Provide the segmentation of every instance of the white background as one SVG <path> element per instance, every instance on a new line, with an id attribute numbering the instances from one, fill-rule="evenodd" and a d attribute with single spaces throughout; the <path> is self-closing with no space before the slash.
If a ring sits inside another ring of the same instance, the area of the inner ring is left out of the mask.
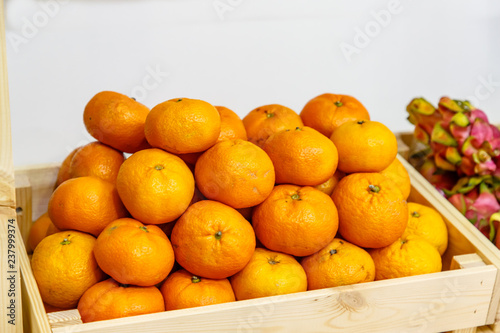
<path id="1" fill-rule="evenodd" d="M 82 115 L 86 102 L 100 90 L 113 90 L 129 95 L 142 93 L 141 101 L 150 107 L 168 99 L 178 97 L 198 98 L 231 108 L 242 117 L 253 108 L 270 103 L 283 104 L 299 112 L 307 101 L 317 95 L 327 92 L 354 95 L 367 107 L 373 119 L 383 122 L 394 131 L 410 131 L 413 126 L 406 121 L 405 107 L 413 97 L 424 96 L 435 104 L 443 94 L 458 99 L 471 99 L 489 115 L 491 122 L 500 123 L 500 1 L 469 1 L 401 0 L 398 4 L 392 1 L 206 0 L 79 0 L 65 1 L 5 0 L 8 58 L 14 161 L 15 166 L 60 161 L 75 147 L 91 140 L 83 127 Z M 340 46 L 356 47 L 356 53 L 346 56 Z M 362 41 L 359 31 L 367 31 L 372 36 Z M 151 71 L 160 71 L 155 81 L 149 76 Z"/>

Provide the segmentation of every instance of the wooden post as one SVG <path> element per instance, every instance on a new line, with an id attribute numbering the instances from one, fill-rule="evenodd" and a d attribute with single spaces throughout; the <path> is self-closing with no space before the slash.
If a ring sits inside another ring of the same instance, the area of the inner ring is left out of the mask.
<path id="1" fill-rule="evenodd" d="M 23 332 L 19 258 L 20 244 L 22 240 L 17 224 L 15 205 L 15 196 L 14 173 L 12 155 L 9 100 L 7 70 L 6 47 L 4 12 L 4 2 L 0 0 L 0 54 L 1 58 L 0 89 L 0 261 L 1 277 L 0 286 L 2 291 L 0 295 L 0 331 L 5 333 L 16 332 Z M 23 243 L 20 248 L 24 248 Z"/>
<path id="2" fill-rule="evenodd" d="M 31 253 L 32 249 L 29 248 L 28 241 L 29 233 L 33 222 L 32 217 L 32 190 L 31 185 L 27 176 L 25 174 L 20 176 L 15 176 L 16 207 L 17 220 L 21 235 L 24 241 L 25 248 Z"/>

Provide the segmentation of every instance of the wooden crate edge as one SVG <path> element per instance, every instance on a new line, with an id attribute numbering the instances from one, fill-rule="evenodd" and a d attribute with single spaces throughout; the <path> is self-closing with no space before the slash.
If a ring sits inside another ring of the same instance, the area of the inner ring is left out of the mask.
<path id="1" fill-rule="evenodd" d="M 4 1 L 0 0 L 0 53 L 1 57 L 0 90 L 0 224 L 0 263 L 2 279 L 0 285 L 2 292 L 0 296 L 0 331 L 5 333 L 16 332 L 23 332 L 21 278 L 19 261 L 21 260 L 23 246 L 22 241 L 16 220 L 15 207 L 15 193 L 11 130 L 7 69 L 6 48 L 5 21 Z"/>
<path id="2" fill-rule="evenodd" d="M 398 279 L 372 282 L 354 285 L 251 300 L 175 311 L 82 324 L 72 325 L 77 310 L 67 311 L 66 315 L 70 318 L 69 325 L 64 325 L 60 318 L 53 321 L 59 324 L 52 331 L 57 332 L 64 332 L 68 330 L 75 332 L 131 332 L 149 324 L 152 332 L 159 332 L 169 329 L 177 331 L 182 327 L 188 326 L 190 331 L 203 332 L 203 322 L 211 322 L 214 326 L 210 329 L 229 332 L 229 328 L 250 329 L 257 331 L 268 329 L 265 325 L 265 321 L 254 327 L 249 326 L 245 319 L 257 310 L 265 308 L 269 316 L 285 316 L 290 312 L 296 312 L 291 314 L 289 320 L 296 319 L 301 313 L 307 318 L 309 310 L 315 314 L 322 313 L 321 309 L 329 309 L 328 313 L 335 316 L 328 321 L 339 323 L 339 318 L 346 322 L 344 316 L 353 316 L 369 309 L 370 296 L 380 295 L 397 298 L 395 290 L 399 291 L 416 289 L 425 290 L 425 287 L 445 280 L 448 284 L 440 286 L 432 296 L 426 295 L 424 291 L 419 295 L 428 306 L 433 308 L 438 302 L 442 305 L 451 303 L 457 299 L 450 290 L 445 290 L 447 285 L 458 280 L 462 282 L 476 280 L 477 286 L 482 281 L 490 286 L 485 297 L 489 300 L 498 269 L 492 265 L 475 267 Z M 460 323 L 452 322 L 443 323 L 435 316 L 419 315 L 416 307 L 413 317 L 401 317 L 409 326 L 414 325 L 414 329 L 430 328 L 435 329 L 449 328 L 453 326 L 457 328 L 467 328 L 467 323 L 460 327 Z M 274 328 L 284 330 L 292 328 L 283 319 L 283 324 L 272 323 Z M 482 318 L 474 323 L 476 327 L 486 324 L 487 304 Z M 61 313 L 48 314 L 50 318 L 57 318 Z M 467 311 L 474 312 L 475 308 L 466 304 Z M 290 302 L 294 306 L 302 304 L 299 308 L 291 308 Z M 362 324 L 354 320 L 351 324 L 357 325 Z M 345 331 L 354 327 L 344 326 Z M 460 290 L 465 291 L 466 287 L 462 286 Z M 462 299 L 471 299 L 469 295 Z M 388 318 L 386 313 L 384 320 Z"/>

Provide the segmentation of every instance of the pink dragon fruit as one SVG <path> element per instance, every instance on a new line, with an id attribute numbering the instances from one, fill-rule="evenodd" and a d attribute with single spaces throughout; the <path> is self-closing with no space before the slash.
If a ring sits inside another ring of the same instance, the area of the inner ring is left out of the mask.
<path id="1" fill-rule="evenodd" d="M 500 130 L 489 123 L 486 114 L 482 111 L 473 107 L 469 102 L 453 100 L 444 96 L 440 101 L 437 109 L 423 98 L 418 98 L 411 101 L 407 108 L 409 121 L 416 125 L 414 133 L 416 139 L 428 146 L 431 150 L 432 158 L 439 169 L 447 171 L 456 171 L 459 176 L 469 176 L 494 174 L 497 170 L 498 161 L 494 159 L 500 155 Z"/>
<path id="2" fill-rule="evenodd" d="M 440 193 L 444 195 L 444 191 L 448 191 L 452 189 L 458 180 L 457 174 L 455 172 L 451 172 L 438 169 L 436 165 L 432 159 L 428 159 L 420 166 L 419 171 Z M 500 187 L 499 189 L 499 196 L 500 194 Z"/>
<path id="3" fill-rule="evenodd" d="M 413 163 L 426 179 L 430 181 L 452 204 L 484 234 L 493 241 L 500 219 L 500 129 L 490 124 L 486 115 L 483 111 L 475 108 L 467 101 L 453 100 L 447 97 L 442 97 L 437 108 L 421 97 L 411 101 L 407 108 L 409 115 L 408 120 L 415 125 L 414 135 L 417 140 L 424 145 L 424 148 L 411 156 L 409 161 L 420 159 L 420 163 Z"/>
<path id="4" fill-rule="evenodd" d="M 456 193 L 448 197 L 448 199 L 457 209 L 487 237 L 492 241 L 494 240 L 496 229 L 497 231 L 500 215 L 500 205 L 495 195 L 485 182 L 481 182 L 480 186 L 474 188 L 467 193 Z"/>

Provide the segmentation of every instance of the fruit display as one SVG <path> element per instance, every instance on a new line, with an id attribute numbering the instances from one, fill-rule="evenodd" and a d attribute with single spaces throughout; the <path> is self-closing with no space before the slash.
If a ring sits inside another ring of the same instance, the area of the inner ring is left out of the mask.
<path id="1" fill-rule="evenodd" d="M 467 101 L 453 100 L 447 97 L 441 97 L 437 108 L 423 98 L 414 98 L 407 107 L 409 121 L 415 125 L 414 136 L 420 146 L 415 147 L 410 160 L 425 178 L 443 195 L 479 230 L 499 247 L 500 241 L 498 230 L 500 219 L 500 130 L 495 126 L 489 123 L 487 115 L 481 110 L 474 107 Z"/>
<path id="2" fill-rule="evenodd" d="M 231 109 L 190 98 L 174 98 L 149 108 L 122 94 L 108 91 L 96 94 L 84 108 L 83 120 L 88 131 L 96 140 L 72 151 L 63 162 L 45 214 L 36 221 L 30 231 L 29 246 L 33 250 L 32 267 L 45 307 L 56 310 L 77 309 L 83 322 L 88 322 L 211 305 L 437 272 L 442 270 L 442 257 L 448 245 L 447 226 L 439 213 L 432 208 L 408 201 L 411 187 L 409 174 L 397 157 L 397 138 L 384 124 L 370 119 L 367 109 L 356 99 L 346 95 L 323 94 L 309 101 L 300 114 L 287 107 L 276 104 L 257 107 L 242 119 Z"/>

